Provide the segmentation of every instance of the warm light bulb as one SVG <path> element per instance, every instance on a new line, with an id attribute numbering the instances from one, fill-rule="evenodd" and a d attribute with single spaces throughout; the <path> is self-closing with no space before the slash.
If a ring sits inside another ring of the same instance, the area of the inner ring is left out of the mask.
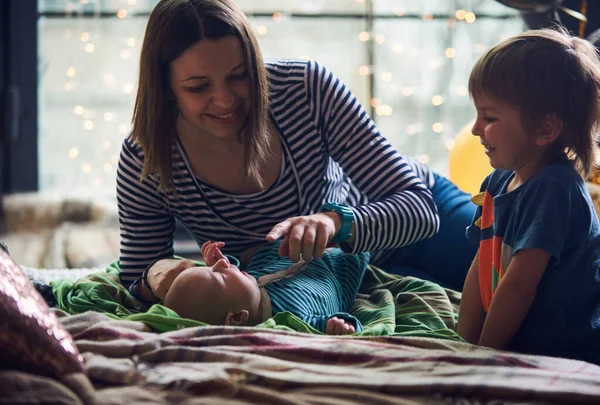
<path id="1" fill-rule="evenodd" d="M 456 52 L 454 48 L 447 48 L 445 51 L 445 56 L 450 59 L 455 57 L 456 56 Z"/>
<path id="2" fill-rule="evenodd" d="M 441 66 L 441 62 L 437 59 L 432 59 L 430 62 L 430 68 L 433 69 L 437 69 Z"/>
<path id="3" fill-rule="evenodd" d="M 397 45 L 394 45 L 393 50 L 394 52 L 399 54 L 403 52 L 404 49 L 403 45 L 399 44 L 395 44 Z"/>
<path id="4" fill-rule="evenodd" d="M 370 105 L 375 108 L 376 107 L 380 105 L 380 100 L 377 98 L 374 97 L 370 99 Z"/>
<path id="5" fill-rule="evenodd" d="M 361 42 L 364 42 L 369 41 L 370 37 L 370 33 L 366 31 L 362 31 L 364 32 L 360 32 L 358 37 Z"/>
<path id="6" fill-rule="evenodd" d="M 133 87 L 135 87 L 131 84 L 126 84 L 122 86 L 122 89 L 125 94 L 131 94 L 133 91 Z"/>
<path id="7" fill-rule="evenodd" d="M 283 18 L 283 17 L 282 13 L 278 12 L 274 12 L 272 16 L 273 21 L 278 22 L 282 20 Z"/>
<path id="8" fill-rule="evenodd" d="M 385 72 L 381 74 L 381 79 L 386 82 L 391 82 L 393 80 L 393 76 L 391 72 Z"/>
<path id="9" fill-rule="evenodd" d="M 103 80 L 108 87 L 114 87 L 116 84 L 116 79 L 113 73 L 110 72 L 106 73 L 102 72 L 101 75 Z"/>
<path id="10" fill-rule="evenodd" d="M 136 0 L 128 0 L 128 4 L 132 6 L 135 5 L 136 5 Z"/>
<path id="11" fill-rule="evenodd" d="M 84 50 L 89 53 L 90 53 L 94 52 L 95 48 L 94 44 L 90 43 L 88 43 L 84 46 Z"/>
<path id="12" fill-rule="evenodd" d="M 464 86 L 459 86 L 457 91 L 458 95 L 463 96 L 469 95 L 468 94 L 468 88 Z"/>
<path id="13" fill-rule="evenodd" d="M 391 116 L 392 114 L 392 107 L 388 105 L 378 105 L 380 106 L 376 107 L 376 114 L 379 116 Z"/>
<path id="14" fill-rule="evenodd" d="M 476 17 L 474 13 L 472 12 L 468 12 L 465 16 L 465 21 L 470 24 L 474 22 L 476 19 Z"/>
<path id="15" fill-rule="evenodd" d="M 466 16 L 467 12 L 464 10 L 461 9 L 456 11 L 455 15 L 458 20 L 464 20 Z"/>
<path id="16" fill-rule="evenodd" d="M 425 154 L 423 154 L 418 156 L 418 160 L 423 164 L 428 164 L 430 160 L 430 156 Z"/>
<path id="17" fill-rule="evenodd" d="M 436 95 L 434 96 L 433 96 L 431 101 L 434 106 L 440 106 L 442 103 L 443 105 L 443 97 L 440 95 Z"/>
<path id="18" fill-rule="evenodd" d="M 104 115 L 104 120 L 107 121 L 113 121 L 114 117 L 114 114 L 111 112 L 105 112 Z"/>
<path id="19" fill-rule="evenodd" d="M 444 126 L 443 128 L 443 124 L 439 122 L 435 122 L 432 126 L 433 131 L 437 133 L 439 133 L 443 132 Z"/>
<path id="20" fill-rule="evenodd" d="M 71 148 L 68 153 L 69 157 L 69 158 L 74 159 L 78 156 L 79 152 L 80 151 L 76 148 Z"/>
<path id="21" fill-rule="evenodd" d="M 134 47 L 136 43 L 136 39 L 132 37 L 129 37 L 127 40 L 127 45 L 131 47 Z"/>
<path id="22" fill-rule="evenodd" d="M 120 9 L 117 13 L 117 17 L 120 19 L 123 19 L 127 17 L 128 13 L 128 11 L 124 9 Z"/>
<path id="23" fill-rule="evenodd" d="M 94 122 L 91 120 L 88 120 L 84 121 L 84 128 L 87 130 L 92 130 L 94 127 Z"/>
<path id="24" fill-rule="evenodd" d="M 74 77 L 76 73 L 76 72 L 75 68 L 71 67 L 70 66 L 67 70 L 66 75 L 69 77 Z"/>
<path id="25" fill-rule="evenodd" d="M 360 66 L 358 70 L 358 73 L 363 76 L 364 76 L 369 74 L 370 70 L 368 66 Z"/>
<path id="26" fill-rule="evenodd" d="M 122 50 L 120 54 L 121 58 L 125 60 L 130 58 L 131 54 L 131 53 L 127 48 L 126 50 Z"/>
<path id="27" fill-rule="evenodd" d="M 407 135 L 415 135 L 418 131 L 419 133 L 419 125 L 417 124 L 411 124 L 407 126 L 405 131 Z"/>
<path id="28" fill-rule="evenodd" d="M 91 165 L 86 163 L 82 165 L 82 170 L 83 172 L 88 174 L 92 172 L 92 167 Z"/>
<path id="29" fill-rule="evenodd" d="M 450 139 L 445 141 L 445 147 L 449 150 L 453 149 L 454 145 L 455 145 L 455 141 Z"/>
<path id="30" fill-rule="evenodd" d="M 83 106 L 79 105 L 76 105 L 74 109 L 74 113 L 78 115 L 82 115 L 85 111 L 85 108 Z"/>
<path id="31" fill-rule="evenodd" d="M 84 42 L 87 42 L 89 40 L 90 36 L 88 32 L 82 32 L 80 35 L 80 40 Z"/>
<path id="32" fill-rule="evenodd" d="M 257 29 L 257 33 L 260 35 L 265 35 L 267 32 L 267 27 L 264 25 L 259 25 Z"/>
<path id="33" fill-rule="evenodd" d="M 384 35 L 380 34 L 375 37 L 375 42 L 378 44 L 382 44 L 386 42 L 386 37 Z"/>
<path id="34" fill-rule="evenodd" d="M 407 86 L 406 86 L 402 88 L 402 94 L 405 96 L 411 96 L 413 93 L 413 89 L 411 87 Z"/>

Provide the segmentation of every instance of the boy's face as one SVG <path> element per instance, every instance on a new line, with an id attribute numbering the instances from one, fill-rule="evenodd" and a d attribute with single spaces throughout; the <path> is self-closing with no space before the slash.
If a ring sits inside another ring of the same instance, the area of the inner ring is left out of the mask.
<path id="1" fill-rule="evenodd" d="M 228 311 L 251 310 L 257 307 L 260 300 L 260 291 L 255 278 L 231 264 L 225 257 L 219 260 L 211 267 L 190 267 L 177 276 L 165 298 L 165 305 L 179 313 L 181 316 L 214 324 L 222 324 Z"/>
<path id="2" fill-rule="evenodd" d="M 520 113 L 515 109 L 506 104 L 484 94 L 478 94 L 473 97 L 477 113 L 477 118 L 472 128 L 472 133 L 479 138 L 490 161 L 491 166 L 498 169 L 513 170 L 517 172 L 528 170 L 529 166 L 537 163 L 542 154 L 542 149 L 536 143 L 535 135 L 527 132 L 523 126 Z"/>

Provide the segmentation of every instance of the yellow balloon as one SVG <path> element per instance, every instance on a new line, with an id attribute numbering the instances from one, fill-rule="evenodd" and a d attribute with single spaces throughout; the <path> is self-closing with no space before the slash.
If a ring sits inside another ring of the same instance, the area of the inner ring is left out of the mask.
<path id="1" fill-rule="evenodd" d="M 449 179 L 462 190 L 471 194 L 478 194 L 481 184 L 487 175 L 491 173 L 493 169 L 489 163 L 489 159 L 485 153 L 484 148 L 480 143 L 480 139 L 471 133 L 471 129 L 474 122 L 470 122 L 459 131 L 453 148 L 449 151 Z"/>

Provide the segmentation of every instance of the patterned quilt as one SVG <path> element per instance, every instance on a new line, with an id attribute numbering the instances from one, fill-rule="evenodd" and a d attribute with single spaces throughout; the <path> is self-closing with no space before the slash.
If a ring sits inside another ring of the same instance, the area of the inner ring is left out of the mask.
<path id="1" fill-rule="evenodd" d="M 73 389 L 73 380 L 69 384 L 12 370 L 0 370 L 0 403 L 59 404 L 63 403 L 136 404 L 373 404 L 596 404 L 600 403 L 600 367 L 583 362 L 489 350 L 464 343 L 453 333 L 459 294 L 414 279 L 390 276 L 374 268 L 369 271 L 353 312 L 368 326 L 366 335 L 337 337 L 295 331 L 303 328 L 288 315 L 254 328 L 194 325 L 156 306 L 150 307 L 150 314 L 121 299 L 119 310 L 102 302 L 121 293 L 119 289 L 110 289 L 114 279 L 110 272 L 89 275 L 81 279 L 96 284 L 94 288 L 76 287 L 84 281 L 61 284 L 73 310 L 80 303 L 82 313 L 71 315 L 62 310 L 55 310 L 85 358 L 87 376 L 93 385 L 80 384 L 78 390 Z M 97 311 L 91 311 L 85 294 L 96 294 Z"/>

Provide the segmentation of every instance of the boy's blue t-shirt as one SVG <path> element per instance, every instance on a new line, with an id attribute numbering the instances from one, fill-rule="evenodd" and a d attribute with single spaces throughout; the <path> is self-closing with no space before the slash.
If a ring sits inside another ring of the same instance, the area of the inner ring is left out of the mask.
<path id="1" fill-rule="evenodd" d="M 496 170 L 486 178 L 481 189 L 493 199 L 493 225 L 481 223 L 481 228 L 474 223 L 482 216 L 482 207 L 478 208 L 471 226 L 467 228 L 467 237 L 481 248 L 494 242 L 497 262 L 493 268 L 479 269 L 481 276 L 486 277 L 482 272 L 491 271 L 498 272 L 488 279 L 502 283 L 500 273 L 508 270 L 512 256 L 522 249 L 537 248 L 549 252 L 552 256 L 539 285 L 533 304 L 520 329 L 509 344 L 508 349 L 521 352 L 581 359 L 600 364 L 600 224 L 585 182 L 564 156 L 538 172 L 517 189 L 507 193 L 506 188 L 513 176 L 513 171 Z"/>
<path id="2" fill-rule="evenodd" d="M 357 333 L 362 330 L 362 325 L 355 317 L 347 313 L 354 304 L 359 287 L 365 273 L 369 258 L 369 253 L 347 254 L 338 248 L 327 249 L 321 258 L 311 260 L 299 271 L 291 276 L 270 283 L 265 286 L 270 298 L 273 313 L 289 311 L 316 329 L 322 332 L 326 332 L 326 323 L 333 316 L 343 318 L 353 324 Z M 254 255 L 244 270 L 256 278 L 288 269 L 294 264 L 288 258 L 280 257 L 278 253 L 280 241 L 267 244 Z"/>

